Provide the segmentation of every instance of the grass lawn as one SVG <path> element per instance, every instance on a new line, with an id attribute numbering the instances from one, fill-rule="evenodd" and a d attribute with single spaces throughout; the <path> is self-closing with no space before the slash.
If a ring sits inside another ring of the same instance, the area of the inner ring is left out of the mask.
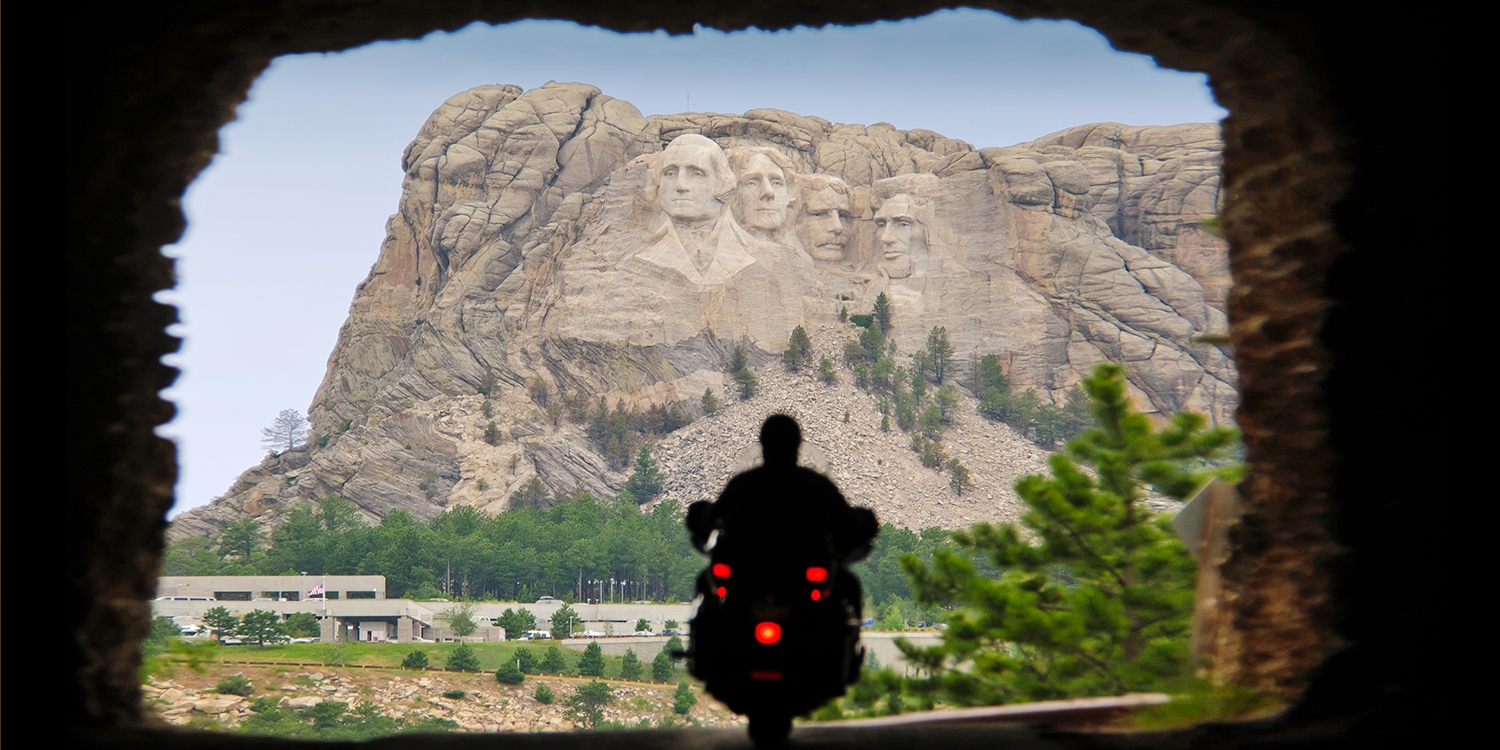
<path id="1" fill-rule="evenodd" d="M 261 647 L 250 645 L 225 646 L 209 642 L 193 648 L 196 657 L 207 661 L 250 662 L 281 662 L 330 666 L 356 666 L 400 669 L 403 659 L 414 650 L 426 652 L 431 669 L 441 669 L 458 643 L 386 643 L 346 642 L 340 643 L 285 644 Z M 539 662 L 551 644 L 534 642 L 468 643 L 475 653 L 482 671 L 493 672 L 503 663 L 512 660 L 519 649 L 527 647 Z M 577 675 L 577 663 L 584 653 L 572 649 L 560 648 L 567 667 L 564 675 Z M 619 679 L 621 657 L 605 655 L 605 677 Z M 644 676 L 649 680 L 650 662 L 643 665 Z"/>

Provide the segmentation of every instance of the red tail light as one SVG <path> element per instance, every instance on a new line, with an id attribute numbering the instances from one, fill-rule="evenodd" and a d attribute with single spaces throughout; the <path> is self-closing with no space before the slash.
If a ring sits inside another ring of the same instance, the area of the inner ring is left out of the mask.
<path id="1" fill-rule="evenodd" d="M 712 573 L 715 578 L 722 579 L 727 579 L 731 577 L 731 569 L 729 565 L 722 563 L 717 563 L 712 566 Z"/>
<path id="2" fill-rule="evenodd" d="M 828 570 L 821 567 L 810 567 L 806 569 L 806 580 L 813 582 L 822 582 L 826 580 L 828 576 Z"/>
<path id="3" fill-rule="evenodd" d="M 780 640 L 782 632 L 781 626 L 777 623 L 773 622 L 761 622 L 755 628 L 755 637 L 757 641 L 765 645 L 771 645 L 776 643 Z"/>
<path id="4" fill-rule="evenodd" d="M 727 588 L 722 586 L 717 588 L 716 593 L 721 599 L 725 597 L 727 593 Z"/>
<path id="5" fill-rule="evenodd" d="M 779 671 L 765 670 L 753 670 L 750 674 L 751 680 L 766 681 L 777 681 L 782 679 L 782 673 Z"/>
<path id="6" fill-rule="evenodd" d="M 817 589 L 813 589 L 810 596 L 812 601 L 819 601 L 822 597 L 822 592 Z"/>

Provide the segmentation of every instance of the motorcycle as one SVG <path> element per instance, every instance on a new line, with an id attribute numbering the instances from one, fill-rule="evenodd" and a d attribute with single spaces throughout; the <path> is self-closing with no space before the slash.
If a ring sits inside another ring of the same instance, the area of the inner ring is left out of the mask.
<path id="1" fill-rule="evenodd" d="M 789 734 L 793 717 L 806 714 L 845 693 L 845 686 L 858 680 L 865 650 L 859 644 L 862 593 L 858 579 L 846 566 L 867 554 L 876 528 L 873 512 L 851 508 L 852 526 L 859 528 L 857 550 L 842 549 L 832 533 L 802 540 L 778 539 L 773 546 L 762 540 L 736 537 L 731 529 L 713 528 L 707 504 L 694 504 L 687 519 L 697 548 L 709 556 L 709 566 L 698 576 L 698 609 L 692 621 L 687 656 L 689 672 L 704 682 L 706 691 L 737 713 L 749 716 L 749 735 L 757 745 L 777 745 Z"/>

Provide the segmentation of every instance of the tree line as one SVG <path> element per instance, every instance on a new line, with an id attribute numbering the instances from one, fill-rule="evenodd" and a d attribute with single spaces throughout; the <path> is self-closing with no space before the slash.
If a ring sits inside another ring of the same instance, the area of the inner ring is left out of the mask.
<path id="1" fill-rule="evenodd" d="M 172 542 L 163 558 L 162 575 L 385 575 L 389 597 L 427 599 L 438 597 L 528 601 L 545 594 L 576 602 L 587 597 L 588 581 L 629 581 L 613 589 L 626 600 L 687 601 L 705 560 L 693 550 L 682 525 L 682 512 L 676 500 L 665 501 L 646 513 L 630 499 L 600 500 L 585 493 L 547 509 L 515 508 L 493 516 L 471 507 L 454 508 L 422 524 L 404 510 L 396 510 L 376 525 L 366 524 L 353 503 L 335 496 L 291 508 L 282 524 L 267 534 L 255 519 L 242 519 L 227 525 L 217 540 L 192 536 Z M 869 558 L 857 567 L 873 605 L 885 604 L 892 596 L 910 600 L 912 590 L 899 571 L 900 556 L 913 551 L 925 560 L 947 541 L 947 532 L 934 527 L 917 533 L 885 523 Z"/>
<path id="2" fill-rule="evenodd" d="M 163 575 L 338 575 L 377 574 L 386 576 L 387 594 L 395 598 L 461 597 L 528 601 L 544 594 L 572 600 L 584 599 L 588 581 L 613 580 L 627 583 L 613 588 L 623 598 L 682 602 L 691 597 L 692 583 L 703 563 L 682 532 L 682 511 L 674 500 L 661 503 L 648 513 L 631 501 L 600 500 L 585 492 L 546 509 L 530 507 L 509 510 L 493 516 L 471 507 L 454 508 L 423 524 L 405 510 L 395 510 L 375 525 L 366 524 L 353 504 L 334 495 L 290 508 L 281 524 L 267 535 L 257 521 L 247 518 L 227 525 L 218 539 L 186 538 L 171 543 L 163 560 Z"/>

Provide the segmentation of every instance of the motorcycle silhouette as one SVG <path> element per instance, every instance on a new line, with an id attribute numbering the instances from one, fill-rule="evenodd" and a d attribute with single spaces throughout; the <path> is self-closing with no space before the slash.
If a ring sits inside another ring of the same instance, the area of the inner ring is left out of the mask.
<path id="1" fill-rule="evenodd" d="M 709 564 L 697 579 L 698 608 L 691 625 L 687 656 L 690 674 L 704 682 L 706 691 L 736 712 L 750 717 L 749 735 L 759 745 L 774 745 L 787 738 L 793 717 L 806 714 L 845 693 L 845 686 L 858 680 L 865 653 L 859 642 L 862 600 L 861 584 L 847 566 L 865 557 L 879 528 L 872 510 L 849 507 L 826 478 L 794 465 L 772 466 L 772 447 L 762 430 L 769 466 L 739 476 L 752 478 L 738 485 L 734 479 L 718 504 L 699 501 L 688 507 L 686 522 L 696 548 L 709 556 Z M 733 513 L 725 501 L 736 489 L 766 495 L 749 500 L 749 507 L 763 509 L 760 513 Z M 836 502 L 823 498 L 820 510 L 813 510 L 815 493 L 831 491 Z"/>

